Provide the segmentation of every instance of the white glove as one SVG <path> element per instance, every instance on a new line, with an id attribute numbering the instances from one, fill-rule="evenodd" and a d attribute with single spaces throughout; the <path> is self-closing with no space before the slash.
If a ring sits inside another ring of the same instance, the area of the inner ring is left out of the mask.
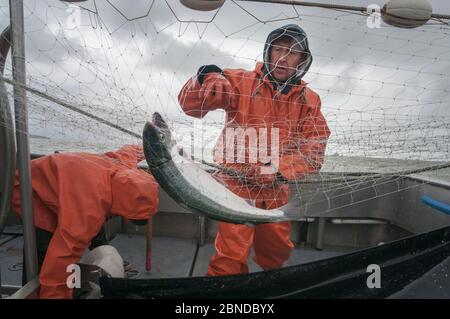
<path id="1" fill-rule="evenodd" d="M 96 248 L 91 251 L 87 252 L 83 259 L 82 263 L 94 265 L 100 267 L 113 277 L 120 278 L 124 278 L 124 271 L 123 260 L 116 248 L 110 245 L 103 245 Z"/>

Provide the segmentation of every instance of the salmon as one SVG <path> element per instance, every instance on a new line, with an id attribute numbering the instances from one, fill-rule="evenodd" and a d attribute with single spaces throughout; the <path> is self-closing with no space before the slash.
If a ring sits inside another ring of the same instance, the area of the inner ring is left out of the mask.
<path id="1" fill-rule="evenodd" d="M 143 133 L 143 145 L 145 157 L 150 171 L 157 181 L 162 189 L 181 206 L 193 212 L 215 220 L 238 224 L 258 224 L 296 219 L 282 210 L 284 206 L 277 209 L 268 210 L 256 208 L 244 199 L 233 193 L 192 160 L 179 154 L 176 142 L 173 138 L 169 127 L 159 113 L 153 113 L 152 122 L 146 122 Z"/>

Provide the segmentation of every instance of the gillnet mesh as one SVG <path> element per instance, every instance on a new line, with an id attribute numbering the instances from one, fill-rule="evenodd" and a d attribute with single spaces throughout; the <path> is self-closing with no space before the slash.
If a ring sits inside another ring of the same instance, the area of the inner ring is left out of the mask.
<path id="1" fill-rule="evenodd" d="M 134 1 L 132 6 L 126 1 L 89 1 L 74 5 L 59 1 L 25 0 L 25 27 L 26 61 L 31 152 L 44 154 L 59 151 L 103 152 L 131 143 L 139 143 L 144 123 L 157 111 L 166 119 L 180 146 L 207 170 L 217 170 L 217 162 L 213 166 L 213 148 L 225 124 L 225 112 L 221 110 L 211 111 L 202 120 L 185 115 L 178 102 L 178 95 L 182 87 L 202 65 L 214 64 L 224 68 L 253 70 L 257 62 L 263 60 L 263 48 L 267 36 L 272 30 L 289 23 L 298 24 L 306 31 L 314 61 L 304 79 L 321 98 L 322 112 L 332 133 L 327 144 L 324 164 L 320 172 L 291 182 L 292 198 L 306 215 L 323 214 L 332 210 L 400 191 L 406 187 L 401 181 L 404 175 L 426 171 L 437 178 L 450 173 L 435 168 L 449 163 L 450 111 L 449 105 L 450 57 L 450 27 L 444 22 L 435 21 L 415 29 L 401 29 L 382 24 L 377 28 L 368 28 L 367 15 L 336 10 L 228 1 L 218 11 L 200 12 L 187 9 L 177 1 Z M 3 29 L 9 20 L 9 7 L 7 1 L 1 1 L 0 13 Z M 4 78 L 7 82 L 8 95 L 12 104 L 11 65 L 7 60 Z"/>

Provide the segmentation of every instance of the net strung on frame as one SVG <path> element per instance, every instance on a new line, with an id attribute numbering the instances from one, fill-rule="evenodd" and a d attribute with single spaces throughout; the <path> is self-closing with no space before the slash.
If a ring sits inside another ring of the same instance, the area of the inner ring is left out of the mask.
<path id="1" fill-rule="evenodd" d="M 273 30 L 287 24 L 299 24 L 307 34 L 314 62 L 303 79 L 321 98 L 322 112 L 332 133 L 327 143 L 324 162 L 319 172 L 290 182 L 293 200 L 297 200 L 305 215 L 317 215 L 378 197 L 397 193 L 409 187 L 403 180 L 404 175 L 419 173 L 438 178 L 450 179 L 450 172 L 444 167 L 449 163 L 450 97 L 450 28 L 445 21 L 434 21 L 415 29 L 396 28 L 382 23 L 376 28 L 368 28 L 368 15 L 337 10 L 235 1 L 227 1 L 219 10 L 202 12 L 188 9 L 177 1 L 135 1 L 132 7 L 125 1 L 88 1 L 73 5 L 58 1 L 31 0 L 25 2 L 25 30 L 26 64 L 31 152 L 47 154 L 56 151 L 82 151 L 98 153 L 115 149 L 124 144 L 139 143 L 144 123 L 149 120 L 154 112 L 159 112 L 167 121 L 180 147 L 206 170 L 215 170 L 222 165 L 213 161 L 214 147 L 225 125 L 226 113 L 222 110 L 210 111 L 202 120 L 187 116 L 179 106 L 178 95 L 183 85 L 204 65 L 214 64 L 224 69 L 254 69 L 256 63 L 263 60 L 263 49 L 267 35 Z M 9 17 L 8 0 L 0 2 L 1 27 L 5 28 Z M 8 95 L 12 104 L 11 64 L 8 58 L 4 78 L 7 84 Z M 249 153 L 262 146 L 245 140 L 241 147 Z M 295 139 L 293 145 L 307 142 Z"/>

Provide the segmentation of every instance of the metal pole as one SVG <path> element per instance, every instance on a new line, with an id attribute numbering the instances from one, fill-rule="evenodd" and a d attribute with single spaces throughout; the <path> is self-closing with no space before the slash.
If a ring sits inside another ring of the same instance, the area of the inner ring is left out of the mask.
<path id="1" fill-rule="evenodd" d="M 238 1 L 247 2 L 252 2 L 280 4 L 293 5 L 324 8 L 329 9 L 333 9 L 348 10 L 352 11 L 367 12 L 367 7 L 357 6 L 341 5 L 330 3 L 329 4 L 325 3 L 311 2 L 307 2 L 300 0 L 240 0 Z"/>
<path id="2" fill-rule="evenodd" d="M 200 216 L 199 219 L 199 232 L 200 230 L 199 243 L 200 247 L 202 247 L 205 245 L 206 235 L 206 220 L 204 216 Z"/>
<path id="3" fill-rule="evenodd" d="M 3 75 L 4 66 L 10 47 L 10 29 L 8 26 L 0 36 L 0 74 L 2 78 L 0 78 L 0 148 L 1 152 L 0 157 L 0 236 L 2 233 L 9 213 L 11 209 L 11 203 L 12 193 L 15 171 L 15 158 L 16 154 L 14 136 L 14 125 L 5 84 L 3 80 Z"/>
<path id="4" fill-rule="evenodd" d="M 150 272 L 152 267 L 152 249 L 153 229 L 153 219 L 151 216 L 148 220 L 147 228 L 146 241 L 146 259 L 145 268 L 147 272 Z"/>
<path id="5" fill-rule="evenodd" d="M 294 5 L 310 7 L 316 7 L 318 8 L 333 9 L 350 11 L 354 11 L 363 13 L 367 13 L 367 7 L 359 6 L 341 5 L 332 3 L 328 3 L 308 2 L 301 0 L 238 0 L 241 2 L 249 2 L 268 3 L 277 4 Z M 433 13 L 430 18 L 441 19 L 450 19 L 450 15 L 446 14 L 437 14 Z"/>
<path id="6" fill-rule="evenodd" d="M 28 134 L 28 114 L 26 100 L 26 92 L 24 88 L 26 82 L 25 61 L 24 30 L 23 0 L 10 0 L 10 15 L 12 38 L 12 57 L 14 88 L 14 101 L 16 130 L 17 152 L 21 197 L 21 214 L 24 230 L 24 256 L 26 267 L 26 280 L 29 281 L 36 277 L 38 272 L 35 229 L 34 224 L 34 217 L 32 203 L 31 172 L 30 165 L 30 156 Z"/>
<path id="7" fill-rule="evenodd" d="M 450 14 L 433 14 L 432 13 L 431 18 L 440 19 L 450 19 Z"/>
<path id="8" fill-rule="evenodd" d="M 323 246 L 324 234 L 325 230 L 326 218 L 322 217 L 318 219 L 318 228 L 316 245 L 316 249 L 319 250 L 323 250 Z"/>
<path id="9" fill-rule="evenodd" d="M 3 73 L 6 60 L 10 47 L 10 29 L 9 26 L 0 35 L 0 96 L 0 148 L 1 152 L 0 157 L 0 238 L 3 231 L 7 217 L 10 211 L 11 207 L 12 192 L 15 170 L 15 149 L 13 125 L 13 120 L 12 116 L 5 84 L 3 80 Z M 0 272 L 0 299 L 2 299 L 2 288 L 1 269 Z"/>

